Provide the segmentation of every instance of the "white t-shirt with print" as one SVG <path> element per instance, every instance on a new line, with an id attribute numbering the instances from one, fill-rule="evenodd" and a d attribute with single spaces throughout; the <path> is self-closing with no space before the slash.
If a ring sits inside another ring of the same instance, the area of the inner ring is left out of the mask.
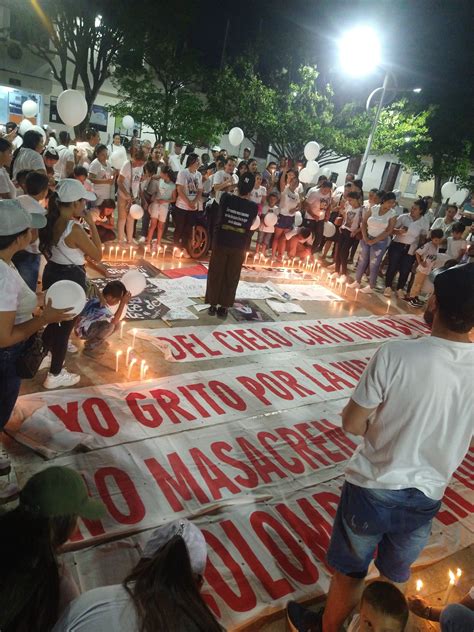
<path id="1" fill-rule="evenodd" d="M 323 194 L 319 188 L 316 186 L 308 190 L 306 201 L 309 206 L 309 214 L 308 219 L 317 220 L 324 220 L 327 208 L 328 208 L 331 202 L 331 193 Z"/>
<path id="2" fill-rule="evenodd" d="M 265 187 L 264 186 L 260 186 L 257 188 L 255 188 L 250 192 L 249 199 L 259 205 L 262 203 L 262 199 L 267 195 L 267 191 Z"/>
<path id="3" fill-rule="evenodd" d="M 352 233 L 356 233 L 360 225 L 362 217 L 362 206 L 355 209 L 349 205 L 344 212 L 344 221 L 341 228 L 348 231 Z"/>
<path id="4" fill-rule="evenodd" d="M 462 251 L 467 249 L 467 243 L 465 239 L 460 239 L 456 240 L 451 236 L 447 238 L 447 246 L 446 253 L 448 257 L 454 259 L 458 259 Z"/>
<path id="5" fill-rule="evenodd" d="M 377 237 L 383 233 L 386 229 L 391 219 L 397 216 L 393 208 L 383 214 L 380 214 L 380 205 L 374 205 L 371 210 L 371 214 L 367 221 L 367 230 L 370 237 Z"/>
<path id="6" fill-rule="evenodd" d="M 33 149 L 21 147 L 13 165 L 13 179 L 16 179 L 17 173 L 23 170 L 36 171 L 47 171 L 41 155 Z"/>
<path id="7" fill-rule="evenodd" d="M 4 195 L 5 194 L 9 194 L 10 198 L 12 199 L 16 198 L 17 193 L 16 192 L 16 188 L 11 180 L 7 171 L 4 167 L 0 167 L 0 194 Z"/>
<path id="8" fill-rule="evenodd" d="M 16 325 L 27 321 L 32 318 L 32 312 L 37 308 L 37 296 L 27 285 L 14 265 L 8 265 L 4 260 L 0 259 L 0 312 L 16 312 L 14 323 Z"/>
<path id="9" fill-rule="evenodd" d="M 292 216 L 296 213 L 296 209 L 300 202 L 300 198 L 297 190 L 292 191 L 288 185 L 287 185 L 282 193 L 281 193 L 279 210 L 282 216 Z"/>
<path id="10" fill-rule="evenodd" d="M 436 261 L 439 250 L 439 246 L 437 246 L 430 241 L 423 246 L 416 250 L 416 253 L 422 257 L 423 265 L 419 264 L 417 267 L 417 271 L 427 275 L 430 273 L 433 268 Z"/>
<path id="11" fill-rule="evenodd" d="M 456 342 L 433 336 L 424 336 L 415 340 L 387 342 L 379 348 L 369 363 L 352 396 L 353 400 L 362 407 L 376 410 L 363 441 L 347 465 L 346 478 L 352 484 L 367 488 L 398 490 L 415 487 L 431 499 L 441 499 L 453 473 L 463 460 L 473 435 L 472 384 L 472 368 L 474 364 L 474 344 Z M 422 388 L 419 376 L 429 376 L 430 388 Z"/>
<path id="12" fill-rule="evenodd" d="M 89 175 L 92 175 L 96 179 L 111 179 L 114 173 L 112 165 L 107 160 L 105 164 L 101 163 L 97 158 L 91 162 L 89 169 Z M 98 184 L 92 183 L 94 191 L 98 199 L 98 204 L 105 199 L 110 199 L 114 197 L 114 184 Z"/>
<path id="13" fill-rule="evenodd" d="M 143 165 L 134 167 L 132 167 L 131 161 L 125 162 L 120 171 L 120 175 L 123 176 L 123 186 L 127 192 L 129 197 L 138 198 L 139 194 L 141 180 L 143 175 Z M 123 195 L 119 188 L 119 195 L 123 196 Z"/>
<path id="14" fill-rule="evenodd" d="M 197 196 L 199 191 L 202 190 L 202 175 L 197 171 L 193 173 L 186 168 L 180 171 L 177 176 L 176 184 L 183 186 L 185 194 L 189 200 L 193 201 Z M 179 208 L 192 211 L 197 210 L 189 205 L 188 201 L 178 194 L 176 205 Z"/>
<path id="15" fill-rule="evenodd" d="M 212 182 L 212 186 L 219 185 L 226 183 L 234 183 L 233 174 L 228 173 L 223 170 L 219 170 L 213 175 Z M 223 190 L 214 190 L 214 194 L 215 200 L 219 203 L 223 192 L 229 192 L 227 193 L 233 192 L 231 188 Z"/>

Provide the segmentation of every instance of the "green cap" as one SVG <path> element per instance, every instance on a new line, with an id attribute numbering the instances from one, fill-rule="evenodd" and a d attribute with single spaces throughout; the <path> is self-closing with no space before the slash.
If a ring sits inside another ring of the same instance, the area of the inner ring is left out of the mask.
<path id="1" fill-rule="evenodd" d="M 25 485 L 20 493 L 20 506 L 25 508 L 39 515 L 47 517 L 74 515 L 90 519 L 96 519 L 102 517 L 105 513 L 105 507 L 102 502 L 93 500 L 88 495 L 87 488 L 80 474 L 72 469 L 60 466 L 52 466 L 41 471 L 30 478 Z"/>

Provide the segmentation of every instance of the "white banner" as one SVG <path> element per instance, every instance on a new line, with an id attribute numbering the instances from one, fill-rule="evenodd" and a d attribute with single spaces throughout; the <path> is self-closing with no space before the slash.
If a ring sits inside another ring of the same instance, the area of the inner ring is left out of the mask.
<path id="1" fill-rule="evenodd" d="M 138 329 L 135 335 L 149 341 L 162 351 L 168 361 L 190 362 L 231 357 L 245 357 L 249 355 L 323 348 L 330 348 L 371 343 L 379 343 L 386 340 L 410 338 L 429 333 L 429 329 L 422 319 L 412 316 L 383 316 L 378 317 L 291 321 L 228 325 L 175 328 L 171 330 L 159 329 Z"/>

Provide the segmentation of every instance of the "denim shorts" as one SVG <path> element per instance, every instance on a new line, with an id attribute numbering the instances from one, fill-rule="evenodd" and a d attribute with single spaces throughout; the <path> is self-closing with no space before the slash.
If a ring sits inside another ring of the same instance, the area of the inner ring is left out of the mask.
<path id="1" fill-rule="evenodd" d="M 375 564 L 380 573 L 395 583 L 403 583 L 410 578 L 410 568 L 425 546 L 430 535 L 432 520 L 440 508 L 441 502 L 429 498 L 418 489 L 412 488 L 397 490 L 374 489 L 364 488 L 345 482 L 343 488 L 333 528 L 327 559 L 329 565 L 344 575 L 356 578 L 365 578 L 370 563 L 375 556 Z"/>

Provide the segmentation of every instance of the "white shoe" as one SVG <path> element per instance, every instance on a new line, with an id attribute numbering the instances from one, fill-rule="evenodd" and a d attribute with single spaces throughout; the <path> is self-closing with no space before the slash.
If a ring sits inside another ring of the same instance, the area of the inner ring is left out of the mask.
<path id="1" fill-rule="evenodd" d="M 383 295 L 386 297 L 390 298 L 392 295 L 392 289 L 390 287 L 386 287 L 388 288 L 385 288 Z"/>
<path id="2" fill-rule="evenodd" d="M 68 341 L 67 351 L 72 354 L 77 353 L 78 349 L 78 347 L 74 345 L 71 341 Z"/>
<path id="3" fill-rule="evenodd" d="M 181 257 L 179 258 L 187 259 L 191 259 L 191 257 L 187 251 L 186 250 L 182 250 Z"/>
<path id="4" fill-rule="evenodd" d="M 347 276 L 346 275 L 343 275 L 339 276 L 339 280 L 338 278 L 339 283 L 345 283 L 347 279 Z"/>
<path id="5" fill-rule="evenodd" d="M 51 353 L 48 353 L 43 359 L 39 366 L 38 371 L 48 368 L 49 369 L 51 365 L 51 359 L 52 361 Z"/>
<path id="6" fill-rule="evenodd" d="M 405 291 L 402 289 L 398 289 L 396 293 L 396 294 L 399 299 L 404 299 L 406 294 L 405 295 Z"/>
<path id="7" fill-rule="evenodd" d="M 146 241 L 146 237 L 142 236 L 141 236 L 138 241 L 139 244 L 144 243 Z"/>
<path id="8" fill-rule="evenodd" d="M 355 281 L 348 285 L 348 288 L 355 289 L 359 289 L 360 287 L 360 283 L 356 281 Z"/>
<path id="9" fill-rule="evenodd" d="M 20 489 L 15 483 L 9 483 L 4 486 L 0 486 L 0 505 L 13 501 L 17 499 L 20 493 Z"/>
<path id="10" fill-rule="evenodd" d="M 43 385 L 47 389 L 55 389 L 63 387 L 67 387 L 72 386 L 76 384 L 80 381 L 80 375 L 69 373 L 64 367 L 59 375 L 54 375 L 49 372 Z"/>
<path id="11" fill-rule="evenodd" d="M 372 288 L 368 285 L 366 286 L 359 291 L 362 293 L 367 294 L 371 294 L 374 292 L 373 288 Z"/>

